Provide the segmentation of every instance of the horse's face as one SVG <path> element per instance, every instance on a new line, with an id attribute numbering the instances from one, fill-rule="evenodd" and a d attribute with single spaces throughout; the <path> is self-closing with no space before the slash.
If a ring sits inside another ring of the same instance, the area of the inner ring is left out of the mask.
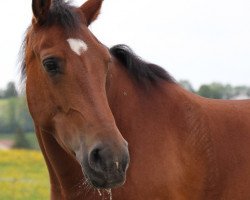
<path id="1" fill-rule="evenodd" d="M 33 10 L 34 16 L 32 25 L 27 33 L 26 53 L 25 57 L 26 61 L 26 68 L 27 80 L 26 89 L 29 107 L 36 126 L 42 130 L 43 134 L 53 134 L 53 135 L 62 148 L 77 159 L 81 165 L 84 173 L 86 177 L 94 186 L 102 188 L 111 188 L 123 184 L 125 180 L 125 175 L 129 160 L 129 156 L 126 142 L 117 128 L 107 100 L 105 88 L 107 75 L 110 61 L 111 61 L 109 51 L 95 39 L 87 27 L 96 17 L 101 5 L 102 1 L 90 0 L 79 8 L 71 8 L 62 3 L 52 3 L 48 0 L 33 0 Z M 70 23 L 76 23 L 75 31 L 70 30 Z M 60 17 L 66 17 L 61 20 Z"/>

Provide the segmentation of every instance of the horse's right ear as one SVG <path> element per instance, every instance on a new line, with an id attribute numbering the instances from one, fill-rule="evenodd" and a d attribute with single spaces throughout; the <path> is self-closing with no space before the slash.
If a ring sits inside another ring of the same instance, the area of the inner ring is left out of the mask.
<path id="1" fill-rule="evenodd" d="M 45 22 L 47 18 L 51 4 L 51 0 L 32 0 L 32 7 L 33 13 L 35 20 L 35 22 L 41 24 Z"/>
<path id="2" fill-rule="evenodd" d="M 101 7 L 103 2 L 103 0 L 87 0 L 81 7 L 81 9 L 85 16 L 86 22 L 88 26 L 97 18 L 100 12 Z"/>

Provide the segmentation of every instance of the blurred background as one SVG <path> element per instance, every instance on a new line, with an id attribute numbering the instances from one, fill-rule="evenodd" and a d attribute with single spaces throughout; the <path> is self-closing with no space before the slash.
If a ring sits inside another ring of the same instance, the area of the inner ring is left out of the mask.
<path id="1" fill-rule="evenodd" d="M 121 43 L 129 45 L 139 56 L 164 68 L 186 89 L 205 97 L 221 99 L 250 99 L 250 11 L 250 0 L 212 0 L 208 1 L 202 0 L 142 0 L 105 0 L 99 19 L 90 26 L 91 31 L 95 34 L 100 41 L 109 47 Z M 1 25 L 0 40 L 0 157 L 0 200 L 49 199 L 49 188 L 47 171 L 37 143 L 33 128 L 33 124 L 26 105 L 24 85 L 19 82 L 18 54 L 26 29 L 29 25 L 32 17 L 31 6 L 31 0 L 19 0 L 14 3 L 10 1 L 1 1 L 0 21 Z M 72 3 L 77 6 L 82 4 L 83 0 L 76 0 Z"/>

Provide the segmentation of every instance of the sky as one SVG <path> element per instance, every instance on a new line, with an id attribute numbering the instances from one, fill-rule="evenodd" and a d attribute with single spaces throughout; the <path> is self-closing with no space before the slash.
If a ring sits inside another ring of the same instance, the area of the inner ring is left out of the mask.
<path id="1" fill-rule="evenodd" d="M 166 69 L 176 80 L 185 79 L 189 80 L 196 89 L 202 84 L 214 82 L 229 83 L 233 85 L 250 85 L 250 0 L 244 0 L 145 0 L 105 0 L 98 20 L 91 25 L 90 29 L 102 43 L 110 47 L 116 44 L 127 44 L 141 57 L 148 61 L 159 65 Z M 9 81 L 15 81 L 19 86 L 18 55 L 19 50 L 26 29 L 30 23 L 32 17 L 31 0 L 22 0 L 14 1 L 6 0 L 1 2 L 0 17 L 1 30 L 0 35 L 0 88 L 4 88 Z M 83 0 L 74 0 L 72 4 L 79 6 L 85 1 Z"/>

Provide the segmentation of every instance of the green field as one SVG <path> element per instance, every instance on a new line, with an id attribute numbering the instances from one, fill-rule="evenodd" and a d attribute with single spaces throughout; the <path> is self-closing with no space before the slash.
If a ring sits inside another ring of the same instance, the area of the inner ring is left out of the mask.
<path id="1" fill-rule="evenodd" d="M 6 106 L 8 102 L 8 99 L 0 99 L 0 108 L 2 106 Z"/>
<path id="2" fill-rule="evenodd" d="M 0 200 L 49 200 L 49 180 L 47 170 L 42 156 L 39 151 L 15 150 L 8 151 L 0 151 Z"/>

